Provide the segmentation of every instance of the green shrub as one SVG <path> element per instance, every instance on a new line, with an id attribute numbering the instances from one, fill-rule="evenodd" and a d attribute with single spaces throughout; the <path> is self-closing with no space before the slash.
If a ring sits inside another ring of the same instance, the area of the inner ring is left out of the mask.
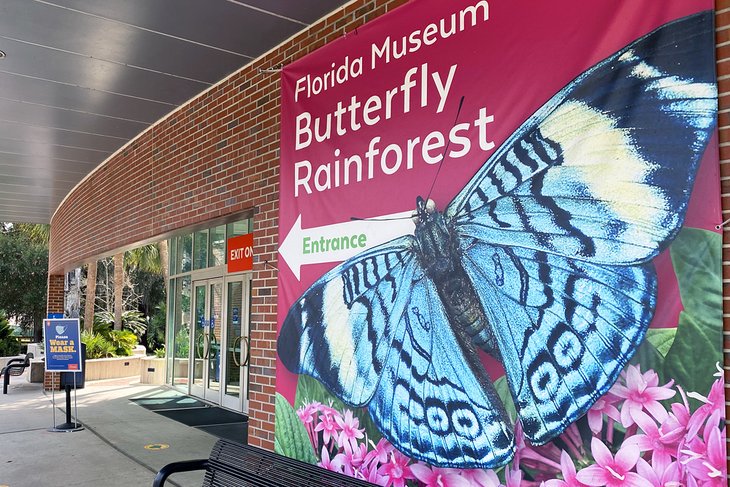
<path id="1" fill-rule="evenodd" d="M 114 346 L 116 356 L 131 356 L 134 348 L 138 342 L 138 337 L 132 332 L 128 330 L 115 330 L 110 332 L 108 339 L 110 343 Z"/>
<path id="2" fill-rule="evenodd" d="M 21 347 L 18 339 L 13 334 L 13 330 L 10 326 L 6 314 L 3 310 L 0 310 L 0 356 L 14 356 L 20 354 Z"/>
<path id="3" fill-rule="evenodd" d="M 81 340 L 86 346 L 86 353 L 87 359 L 92 359 L 114 357 L 115 355 L 115 346 L 104 336 L 100 334 L 87 331 L 83 331 L 81 335 Z"/>
<path id="4" fill-rule="evenodd" d="M 122 329 L 130 331 L 139 339 L 145 332 L 147 328 L 146 320 L 142 313 L 135 310 L 122 312 Z M 97 333 L 106 334 L 114 329 L 114 313 L 107 311 L 102 311 L 94 314 L 93 330 Z"/>
<path id="5" fill-rule="evenodd" d="M 147 324 L 139 311 L 128 311 L 123 313 L 123 330 L 114 330 L 114 313 L 104 311 L 95 314 L 93 332 L 82 332 L 82 341 L 87 347 L 87 355 L 89 359 L 132 355 L 133 350 L 139 341 L 139 336 L 137 332 L 144 333 Z"/>
<path id="6" fill-rule="evenodd" d="M 154 356 L 157 358 L 165 358 L 166 353 L 164 345 L 163 346 L 154 350 Z"/>
<path id="7" fill-rule="evenodd" d="M 190 349 L 189 351 L 190 330 L 188 324 L 183 324 L 183 327 L 179 330 L 175 336 L 175 358 L 188 358 Z"/>

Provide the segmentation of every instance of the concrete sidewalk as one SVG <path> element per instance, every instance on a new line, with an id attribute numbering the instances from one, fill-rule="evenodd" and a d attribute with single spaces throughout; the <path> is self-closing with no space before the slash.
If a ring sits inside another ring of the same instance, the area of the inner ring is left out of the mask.
<path id="1" fill-rule="evenodd" d="M 173 397 L 181 394 L 166 387 L 139 384 L 135 378 L 116 380 L 87 382 L 85 388 L 78 391 L 77 401 L 78 419 L 86 429 L 78 432 L 51 432 L 47 430 L 53 426 L 53 410 L 50 392 L 43 392 L 41 384 L 28 383 L 25 376 L 11 378 L 11 384 L 7 395 L 0 394 L 0 487 L 100 486 L 109 487 L 150 486 L 157 471 L 167 463 L 198 458 L 207 458 L 217 438 L 197 429 L 166 418 L 131 402 L 130 398 L 149 397 Z M 172 475 L 167 484 L 183 487 L 202 486 L 202 472 Z M 65 395 L 56 391 L 56 424 L 65 422 Z M 163 445 L 162 449 L 150 449 L 148 445 Z"/>

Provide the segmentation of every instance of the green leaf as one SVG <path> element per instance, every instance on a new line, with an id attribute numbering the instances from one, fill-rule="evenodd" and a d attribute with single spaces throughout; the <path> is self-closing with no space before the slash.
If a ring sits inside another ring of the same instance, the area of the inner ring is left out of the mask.
<path id="1" fill-rule="evenodd" d="M 294 406 L 296 410 L 308 403 L 317 402 L 328 405 L 340 411 L 344 410 L 347 406 L 332 394 L 319 382 L 315 379 L 307 375 L 302 374 L 298 376 L 298 381 Z"/>
<path id="2" fill-rule="evenodd" d="M 316 464 L 318 460 L 316 456 L 305 427 L 296 414 L 295 410 L 284 397 L 277 393 L 275 401 L 275 452 L 288 457 L 303 461 L 310 464 Z"/>
<path id="3" fill-rule="evenodd" d="M 312 377 L 303 374 L 299 375 L 294 408 L 298 409 L 307 403 L 318 402 L 330 406 L 344 414 L 344 410 L 352 410 L 354 417 L 358 418 L 360 427 L 364 428 L 369 440 L 377 444 L 382 435 L 372 420 L 367 410 L 362 408 L 351 408 L 328 391 L 322 384 Z"/>
<path id="4" fill-rule="evenodd" d="M 650 343 L 662 357 L 666 357 L 667 354 L 675 339 L 677 330 L 676 328 L 660 328 L 652 329 L 654 328 L 647 330 L 645 341 Z"/>
<path id="5" fill-rule="evenodd" d="M 494 381 L 494 386 L 496 390 L 498 395 L 502 402 L 509 417 L 514 421 L 517 417 L 517 412 L 512 397 L 507 380 L 506 381 L 506 376 L 503 376 Z"/>
<path id="6" fill-rule="evenodd" d="M 722 329 L 722 278 L 721 273 L 722 251 L 722 240 L 721 235 L 706 230 L 691 228 L 683 228 L 669 249 L 678 282 L 684 311 L 691 315 L 694 319 L 719 329 Z M 718 352 L 720 347 L 718 342 Z"/>
<path id="7" fill-rule="evenodd" d="M 678 282 L 684 311 L 680 313 L 678 327 L 674 341 L 665 357 L 665 370 L 667 377 L 672 378 L 688 391 L 694 391 L 704 394 L 708 392 L 714 380 L 715 364 L 722 361 L 722 278 L 721 274 L 722 250 L 721 235 L 709 231 L 691 228 L 683 228 L 670 248 L 670 253 Z"/>
<path id="8" fill-rule="evenodd" d="M 665 375 L 665 362 L 663 356 L 649 339 L 649 334 L 647 331 L 647 336 L 638 349 L 630 361 L 631 364 L 636 365 L 640 365 L 640 369 L 643 373 L 651 369 L 657 373 L 662 384 L 666 382 Z"/>
<path id="9" fill-rule="evenodd" d="M 666 357 L 665 370 L 667 378 L 672 378 L 687 391 L 694 391 L 706 395 L 710 389 L 714 380 L 713 374 L 716 370 L 715 364 L 722 360 L 720 347 L 721 331 L 719 333 L 711 327 L 696 320 L 689 313 L 681 312 L 679 319 L 679 325 L 675 341 Z"/>

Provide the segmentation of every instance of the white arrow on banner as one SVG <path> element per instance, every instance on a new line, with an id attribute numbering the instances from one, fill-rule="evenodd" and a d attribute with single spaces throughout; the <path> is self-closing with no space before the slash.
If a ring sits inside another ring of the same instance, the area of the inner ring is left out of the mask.
<path id="1" fill-rule="evenodd" d="M 311 228 L 303 229 L 300 214 L 279 248 L 279 253 L 284 261 L 292 271 L 299 281 L 302 265 L 332 262 L 340 262 L 368 249 L 406 234 L 413 234 L 416 226 L 410 218 L 413 212 L 409 211 L 362 220 L 356 220 Z"/>

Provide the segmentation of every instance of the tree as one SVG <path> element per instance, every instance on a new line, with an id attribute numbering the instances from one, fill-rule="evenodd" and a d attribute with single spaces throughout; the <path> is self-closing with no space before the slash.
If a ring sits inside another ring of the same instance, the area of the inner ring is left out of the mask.
<path id="1" fill-rule="evenodd" d="M 84 329 L 88 331 L 92 330 L 93 326 L 95 309 L 96 293 L 97 270 L 98 264 L 97 260 L 92 260 L 87 264 L 86 293 L 84 319 Z"/>
<path id="2" fill-rule="evenodd" d="M 123 300 L 124 278 L 125 278 L 124 267 L 124 253 L 119 253 L 114 256 L 114 313 L 115 317 L 114 330 L 122 330 L 122 317 L 124 305 Z"/>
<path id="3" fill-rule="evenodd" d="M 125 267 L 127 271 L 134 269 L 138 269 L 143 271 L 160 274 L 162 271 L 161 253 L 158 244 L 148 244 L 128 251 L 125 256 Z"/>
<path id="4" fill-rule="evenodd" d="M 9 322 L 4 311 L 0 309 L 0 357 L 7 357 L 16 355 L 20 353 L 21 348 L 20 344 L 15 336 L 13 336 L 13 329 L 10 327 Z"/>
<path id="5" fill-rule="evenodd" d="M 0 228 L 0 306 L 26 330 L 33 330 L 35 338 L 42 336 L 42 321 L 45 316 L 48 272 L 48 241 L 33 234 L 31 230 L 48 226 L 26 225 L 16 225 L 3 223 Z"/>

